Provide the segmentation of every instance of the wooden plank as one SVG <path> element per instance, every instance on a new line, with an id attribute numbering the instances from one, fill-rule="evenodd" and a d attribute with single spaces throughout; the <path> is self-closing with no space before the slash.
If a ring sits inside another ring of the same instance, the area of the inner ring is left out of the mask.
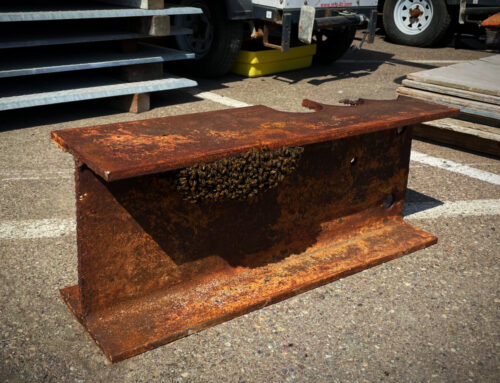
<path id="1" fill-rule="evenodd" d="M 110 106 L 122 111 L 136 114 L 145 112 L 150 109 L 150 93 L 142 93 L 138 94 L 128 95 L 106 99 L 106 103 L 109 103 Z"/>
<path id="2" fill-rule="evenodd" d="M 98 0 L 101 2 L 118 5 L 122 6 L 138 8 L 145 9 L 164 9 L 164 0 Z"/>
<path id="3" fill-rule="evenodd" d="M 130 82 L 145 81 L 159 79 L 163 78 L 163 63 L 153 63 L 151 64 L 134 65 L 120 68 L 120 78 L 125 81 Z"/>
<path id="4" fill-rule="evenodd" d="M 467 121 L 468 121 L 482 125 L 488 126 L 492 126 L 497 127 L 499 124 L 498 120 L 477 115 L 470 115 L 463 113 L 462 112 L 459 116 L 460 120 Z"/>
<path id="5" fill-rule="evenodd" d="M 500 97 L 496 96 L 467 91 L 433 84 L 421 82 L 405 79 L 402 84 L 407 87 L 437 93 L 468 99 L 476 101 L 500 105 Z"/>
<path id="6" fill-rule="evenodd" d="M 478 115 L 500 121 L 500 106 L 473 101 L 450 96 L 442 95 L 430 92 L 404 87 L 400 87 L 396 89 L 398 94 L 404 95 L 423 100 L 430 101 L 449 106 L 459 108 L 462 113 Z"/>
<path id="7" fill-rule="evenodd" d="M 142 34 L 146 34 L 152 36 L 167 36 L 171 35 L 171 25 L 169 16 L 155 16 L 149 17 L 139 18 L 138 23 L 138 32 Z"/>
<path id="8" fill-rule="evenodd" d="M 432 121 L 424 122 L 423 124 L 434 127 L 448 130 L 458 132 L 465 133 L 492 140 L 500 141 L 500 127 L 496 127 L 470 121 L 452 118 L 445 118 Z"/>
<path id="9" fill-rule="evenodd" d="M 500 65 L 496 63 L 496 60 L 478 60 L 470 62 L 456 64 L 449 66 L 409 74 L 407 78 L 411 80 L 443 86 L 469 91 L 496 96 L 500 96 Z"/>
<path id="10" fill-rule="evenodd" d="M 467 149 L 489 154 L 500 156 L 500 129 L 480 124 L 454 119 L 449 118 L 426 122 L 414 126 L 414 136 Z"/>

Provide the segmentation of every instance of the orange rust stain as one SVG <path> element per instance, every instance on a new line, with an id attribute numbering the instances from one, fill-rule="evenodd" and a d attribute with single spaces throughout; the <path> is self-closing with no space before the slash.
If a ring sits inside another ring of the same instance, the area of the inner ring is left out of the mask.
<path id="1" fill-rule="evenodd" d="M 111 361 L 119 361 L 200 330 L 435 243 L 437 238 L 405 223 L 401 216 L 406 190 L 412 128 L 397 132 L 405 124 L 453 115 L 456 110 L 403 98 L 396 102 L 365 101 L 358 106 L 337 108 L 314 103 L 317 113 L 289 114 L 258 107 L 54 132 L 53 141 L 74 153 L 89 167 L 76 168 L 78 269 L 80 285 L 61 290 L 62 297 Z M 172 173 L 152 174 L 183 167 L 188 163 L 207 159 L 215 153 L 223 157 L 269 143 L 286 146 L 292 143 L 305 147 L 296 169 L 275 188 L 261 193 L 250 201 L 228 201 L 191 203 L 184 201 L 170 180 Z M 117 170 L 117 182 L 104 182 L 101 178 L 104 169 Z M 384 207 L 388 194 L 395 201 L 391 207 Z"/>
<path id="2" fill-rule="evenodd" d="M 500 28 L 500 12 L 489 17 L 485 20 L 482 22 L 482 26 L 486 28 Z"/>

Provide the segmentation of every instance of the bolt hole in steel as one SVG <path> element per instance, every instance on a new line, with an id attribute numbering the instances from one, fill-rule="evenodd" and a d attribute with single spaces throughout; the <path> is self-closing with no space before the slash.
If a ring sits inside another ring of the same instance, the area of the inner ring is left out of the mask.
<path id="1" fill-rule="evenodd" d="M 430 0 L 399 0 L 394 9 L 394 20 L 396 25 L 399 30 L 407 35 L 415 35 L 424 31 L 431 23 L 433 16 L 433 8 Z"/>
<path id="2" fill-rule="evenodd" d="M 393 194 L 388 194 L 385 201 L 384 206 L 385 209 L 388 209 L 392 207 L 395 201 Z"/>

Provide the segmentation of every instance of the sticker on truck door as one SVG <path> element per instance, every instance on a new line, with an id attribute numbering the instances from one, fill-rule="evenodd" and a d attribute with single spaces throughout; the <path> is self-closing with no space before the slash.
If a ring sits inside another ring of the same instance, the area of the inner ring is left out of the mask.
<path id="1" fill-rule="evenodd" d="M 353 6 L 353 3 L 351 2 L 334 2 L 330 3 L 323 3 L 319 6 L 324 7 L 349 7 Z"/>

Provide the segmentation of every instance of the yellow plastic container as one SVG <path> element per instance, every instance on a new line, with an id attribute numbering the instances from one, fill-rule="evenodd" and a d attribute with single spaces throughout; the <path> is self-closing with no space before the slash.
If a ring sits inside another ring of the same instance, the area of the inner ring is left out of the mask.
<path id="1" fill-rule="evenodd" d="M 298 69 L 305 68 L 311 66 L 313 56 L 316 52 L 316 44 L 291 48 L 288 52 L 284 53 L 274 49 L 270 50 L 256 51 L 251 51 L 241 50 L 231 72 L 248 77 L 256 77 Z"/>

